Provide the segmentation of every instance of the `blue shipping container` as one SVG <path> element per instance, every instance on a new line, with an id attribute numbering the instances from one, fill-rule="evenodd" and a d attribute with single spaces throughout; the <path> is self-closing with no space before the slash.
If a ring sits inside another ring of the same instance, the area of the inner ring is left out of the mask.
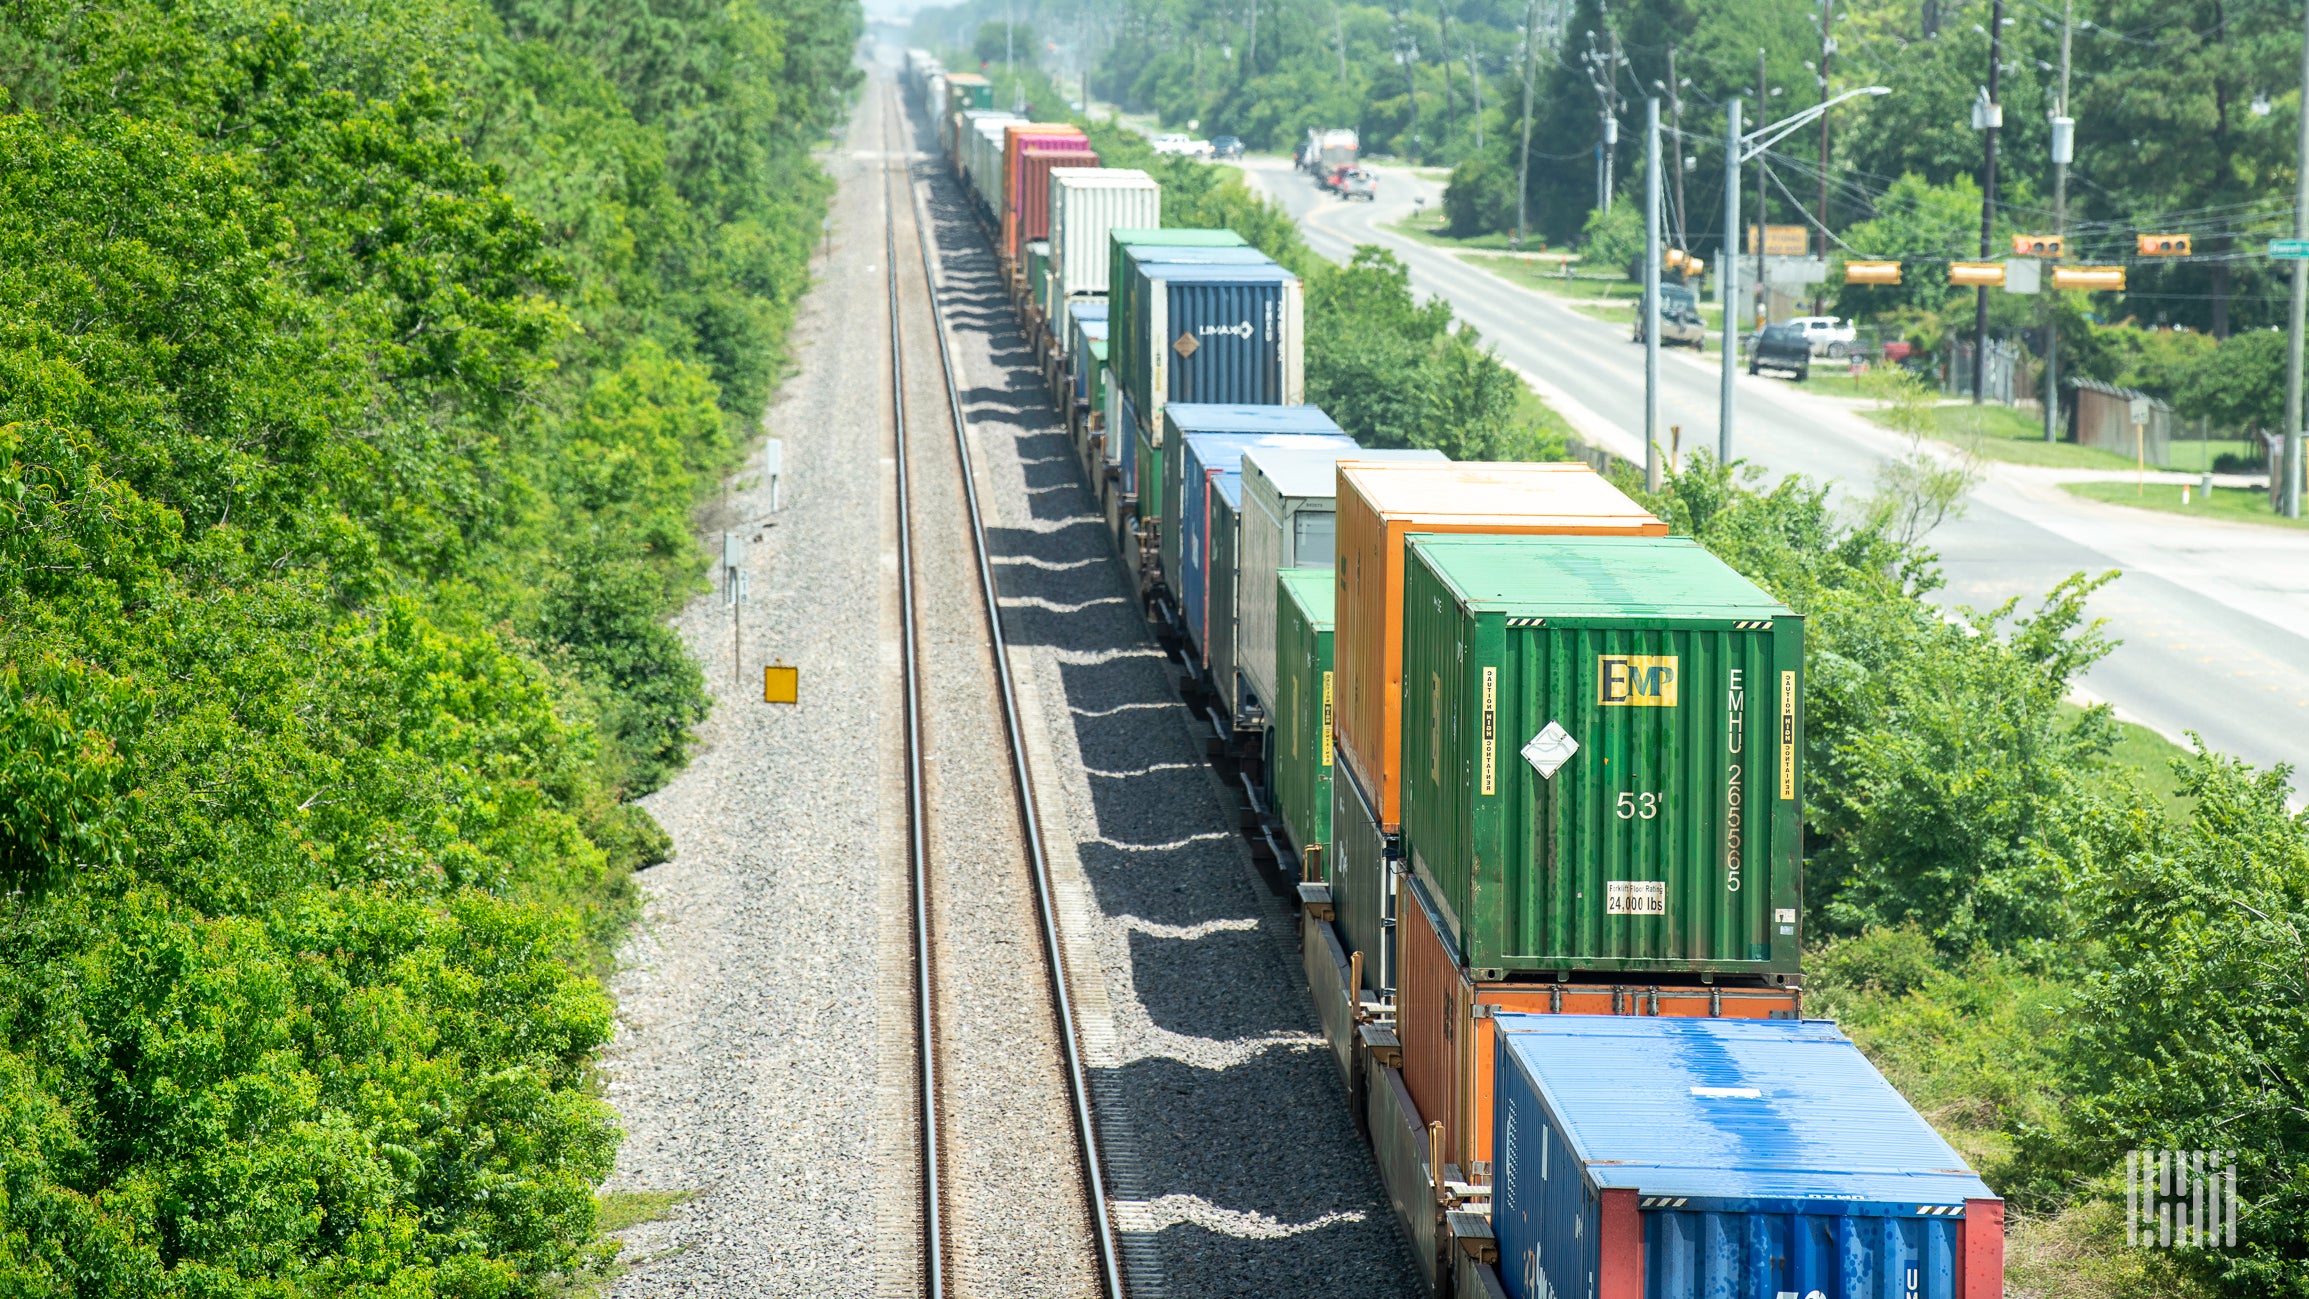
<path id="1" fill-rule="evenodd" d="M 1517 1299 L 1979 1299 L 2002 1295 L 2002 1204 L 1831 1022 L 1500 1014 L 1496 1020 L 1494 1223 L 1502 1282 Z"/>
<path id="2" fill-rule="evenodd" d="M 1189 634 L 1202 661 L 1209 662 L 1208 560 L 1211 553 L 1212 482 L 1227 473 L 1239 478 L 1241 458 L 1244 450 L 1267 447 L 1336 447 L 1352 451 L 1358 444 L 1344 433 L 1184 433 L 1177 462 L 1182 466 L 1181 491 L 1164 493 L 1165 513 L 1179 519 L 1179 575 L 1174 585 Z"/>
<path id="3" fill-rule="evenodd" d="M 1134 399 L 1142 425 L 1153 431 L 1163 406 L 1172 401 L 1271 405 L 1295 404 L 1303 399 L 1303 305 L 1300 280 L 1279 266 L 1225 266 L 1166 262 L 1140 264 L 1130 306 L 1127 352 L 1116 372 Z"/>
<path id="4" fill-rule="evenodd" d="M 1183 517 L 1181 510 L 1184 468 L 1182 440 L 1188 434 L 1335 434 L 1344 442 L 1278 443 L 1278 447 L 1297 446 L 1352 451 L 1360 449 L 1320 407 L 1189 403 L 1177 403 L 1154 419 L 1154 437 L 1147 440 L 1151 462 L 1160 479 L 1145 499 L 1154 503 L 1147 516 L 1160 522 L 1158 561 L 1161 578 L 1174 591 L 1183 591 Z M 1239 453 L 1234 460 L 1224 462 L 1224 467 L 1239 468 Z"/>
<path id="5" fill-rule="evenodd" d="M 1090 394 L 1091 372 L 1086 343 L 1109 338 L 1109 308 L 1104 299 L 1074 301 L 1068 304 L 1067 310 L 1071 322 L 1066 343 L 1066 354 L 1071 360 L 1070 368 L 1075 400 L 1087 401 Z"/>

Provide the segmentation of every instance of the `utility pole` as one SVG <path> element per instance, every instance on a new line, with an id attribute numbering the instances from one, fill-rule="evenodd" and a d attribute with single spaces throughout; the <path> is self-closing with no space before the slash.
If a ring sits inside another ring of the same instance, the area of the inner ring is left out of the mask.
<path id="1" fill-rule="evenodd" d="M 1684 158 L 1680 125 L 1680 92 L 1677 77 L 1677 48 L 1670 44 L 1667 55 L 1667 90 L 1670 119 L 1675 215 L 1674 245 L 1680 250 L 1688 251 L 1686 230 L 1687 218 L 1684 183 Z"/>
<path id="2" fill-rule="evenodd" d="M 1343 24 L 1340 7 L 1338 0 L 1334 0 L 1333 7 L 1335 38 L 1338 58 L 1340 82 L 1343 88 L 1348 84 L 1348 67 L 1344 52 Z"/>
<path id="3" fill-rule="evenodd" d="M 1645 394 L 1644 407 L 1645 478 L 1647 491 L 1658 492 L 1662 478 L 1657 429 L 1660 344 L 1661 182 L 1660 100 L 1655 96 L 1646 98 L 1645 249 L 1642 314 L 1644 337 Z"/>
<path id="4" fill-rule="evenodd" d="M 2282 501 L 2286 518 L 2300 518 L 2303 477 L 2303 353 L 2305 321 L 2309 321 L 2309 264 L 2296 259 L 2292 264 L 2287 373 Z M 2302 83 L 2304 90 L 2297 131 L 2297 178 L 2294 215 L 2294 238 L 2309 238 L 2309 11 L 2305 11 Z"/>
<path id="5" fill-rule="evenodd" d="M 1719 461 L 1728 465 L 1732 459 L 1735 401 L 1734 387 L 1738 356 L 1738 269 L 1737 240 L 1740 232 L 1741 118 L 1740 101 L 1735 97 L 1726 103 L 1724 214 L 1724 246 L 1720 261 L 1719 282 L 1723 299 L 1719 430 Z"/>
<path id="6" fill-rule="evenodd" d="M 1517 217 L 1513 246 L 1520 252 L 1527 232 L 1527 203 L 1532 117 L 1534 50 L 1538 12 L 1538 0 L 1528 0 L 1523 59 L 1522 114 L 1520 160 L 1518 172 Z"/>
<path id="7" fill-rule="evenodd" d="M 2062 241 L 2062 256 L 2065 256 L 2065 211 L 2067 168 L 2074 155 L 2074 121 L 2069 112 L 2069 91 L 2073 21 L 2073 0 L 2064 0 L 2064 17 L 2062 30 L 2060 91 L 2052 124 L 2051 152 L 2055 171 L 2054 215 L 2056 237 Z M 2049 291 L 2044 294 L 2047 319 L 2043 408 L 2045 442 L 2058 440 L 2059 294 Z"/>
<path id="8" fill-rule="evenodd" d="M 1829 122 L 1827 112 L 1820 114 L 1819 129 L 1818 169 L 1819 175 L 1817 218 L 1819 255 L 1824 263 L 1829 254 L 1828 210 Z M 1821 20 L 1822 50 L 1818 71 L 1819 103 L 1825 107 L 1830 95 L 1830 64 L 1837 47 L 1831 27 L 1834 17 L 1834 0 L 1824 0 Z M 1822 307 L 1821 292 L 1816 286 L 1813 299 L 1814 315 L 1820 314 Z"/>
<path id="9" fill-rule="evenodd" d="M 1447 151 L 1449 134 L 1456 114 L 1451 75 L 1452 61 L 1449 38 L 1449 0 L 1438 0 L 1440 54 L 1439 65 L 1442 73 L 1444 100 L 1442 123 L 1440 129 L 1439 146 Z"/>
<path id="10" fill-rule="evenodd" d="M 1979 244 L 1980 257 L 1985 261 L 1991 254 L 1993 212 L 1996 200 L 1996 169 L 1998 136 L 2001 120 L 1999 93 L 2001 56 L 2001 33 L 2004 9 L 2003 0 L 1993 0 L 1989 40 L 1989 62 L 1984 120 L 1985 148 L 1983 195 Z M 1989 290 L 1985 284 L 1976 289 L 1973 404 L 1983 404 L 1987 369 Z"/>
<path id="11" fill-rule="evenodd" d="M 1417 165 L 1420 159 L 1420 142 L 1415 71 L 1416 52 L 1414 39 L 1403 21 L 1402 11 L 1398 9 L 1394 14 L 1398 46 L 1397 55 L 1406 70 L 1407 101 L 1409 106 L 1409 128 L 1412 164 Z"/>
<path id="12" fill-rule="evenodd" d="M 1484 145 L 1484 115 L 1482 103 L 1482 77 L 1472 39 L 1468 44 L 1469 77 L 1473 90 L 1475 130 L 1475 149 L 1480 154 Z"/>
<path id="13" fill-rule="evenodd" d="M 1768 160 L 1762 156 L 1757 156 L 1756 275 L 1755 290 L 1759 295 L 1759 333 L 1768 316 L 1769 283 L 1766 274 L 1766 239 L 1769 203 L 1767 190 Z M 1757 129 L 1761 132 L 1768 114 L 1766 51 L 1759 47 L 1757 92 L 1758 96 Z"/>

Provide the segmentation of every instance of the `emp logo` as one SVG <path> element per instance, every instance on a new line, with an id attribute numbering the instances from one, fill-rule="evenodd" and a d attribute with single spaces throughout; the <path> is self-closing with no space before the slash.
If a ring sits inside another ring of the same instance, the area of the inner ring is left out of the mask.
<path id="1" fill-rule="evenodd" d="M 2185 1247 L 2207 1249 L 2235 1245 L 2238 1209 L 2235 1152 L 2173 1151 L 2131 1151 L 2126 1156 L 2126 1241 L 2129 1246 L 2153 1248 Z"/>
<path id="2" fill-rule="evenodd" d="M 1203 336 L 1234 336 L 1240 339 L 1247 340 L 1254 336 L 1254 327 L 1247 319 L 1233 326 L 1205 324 L 1198 329 L 1198 333 Z"/>
<path id="3" fill-rule="evenodd" d="M 1598 704 L 1604 706 L 1674 707 L 1677 703 L 1678 658 L 1674 656 L 1600 655 L 1598 671 Z"/>

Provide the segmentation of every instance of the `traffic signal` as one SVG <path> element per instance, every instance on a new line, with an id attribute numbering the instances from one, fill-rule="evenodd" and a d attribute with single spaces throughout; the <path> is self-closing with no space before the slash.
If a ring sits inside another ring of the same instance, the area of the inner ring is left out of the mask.
<path id="1" fill-rule="evenodd" d="M 2014 234 L 2012 238 L 2013 253 L 2018 256 L 2031 256 L 2057 259 L 2065 255 L 2065 240 L 2063 236 L 2043 234 Z"/>
<path id="2" fill-rule="evenodd" d="M 2143 234 L 2137 236 L 2138 254 L 2145 257 L 2190 256 L 2192 252 L 2192 236 L 2185 234 Z"/>

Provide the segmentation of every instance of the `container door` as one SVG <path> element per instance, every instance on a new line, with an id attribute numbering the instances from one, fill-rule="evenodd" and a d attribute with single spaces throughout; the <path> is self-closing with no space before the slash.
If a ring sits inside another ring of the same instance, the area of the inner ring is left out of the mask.
<path id="1" fill-rule="evenodd" d="M 1557 629 L 1521 639 L 1527 655 L 1536 651 L 1548 661 L 1522 665 L 1540 675 L 1545 712 L 1579 747 L 1553 778 L 1531 781 L 1539 811 L 1528 826 L 1539 888 L 1521 889 L 1512 945 L 1522 953 L 1568 961 L 1716 964 L 1771 960 L 1771 855 L 1774 759 L 1773 639 L 1768 631 L 1625 626 Z"/>
<path id="2" fill-rule="evenodd" d="M 1282 331 L 1280 289 L 1276 284 L 1217 284 L 1171 285 L 1167 331 L 1148 343 L 1161 350 L 1170 378 L 1164 390 L 1169 401 L 1270 405 L 1282 402 L 1278 354 Z"/>

